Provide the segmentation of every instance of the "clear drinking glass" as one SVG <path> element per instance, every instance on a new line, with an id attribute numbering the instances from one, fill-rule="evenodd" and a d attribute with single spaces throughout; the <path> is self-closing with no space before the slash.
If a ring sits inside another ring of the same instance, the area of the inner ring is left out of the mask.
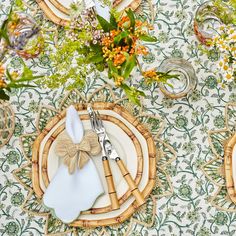
<path id="1" fill-rule="evenodd" d="M 217 7 L 213 5 L 213 1 L 208 1 L 199 6 L 198 10 L 196 12 L 194 20 L 194 31 L 199 41 L 203 44 L 208 46 L 210 43 L 213 37 L 217 34 L 217 30 L 219 26 L 223 24 L 222 20 L 218 17 L 217 12 L 219 11 Z"/>
<path id="2" fill-rule="evenodd" d="M 193 67 L 190 62 L 184 59 L 180 58 L 168 58 L 170 59 L 165 59 L 161 64 L 159 68 L 159 71 L 164 72 L 168 72 L 173 75 L 178 75 L 178 80 L 177 78 L 173 78 L 167 81 L 170 85 L 162 83 L 160 84 L 160 88 L 163 93 L 168 97 L 175 99 L 180 98 L 185 96 L 192 90 L 194 90 L 197 84 L 197 79 L 194 68 Z"/>
<path id="3" fill-rule="evenodd" d="M 12 49 L 16 51 L 16 53 L 24 58 L 28 59 L 29 58 L 33 58 L 39 55 L 43 48 L 44 42 L 42 34 L 40 28 L 37 24 L 35 20 L 29 15 L 25 13 L 20 12 L 16 12 L 15 14 L 14 12 L 13 20 L 8 22 L 8 34 L 10 41 L 10 45 Z"/>

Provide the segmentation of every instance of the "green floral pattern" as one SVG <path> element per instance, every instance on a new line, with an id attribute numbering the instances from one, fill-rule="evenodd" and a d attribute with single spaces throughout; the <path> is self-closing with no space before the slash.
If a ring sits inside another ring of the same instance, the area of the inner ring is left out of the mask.
<path id="1" fill-rule="evenodd" d="M 223 146 L 222 141 L 231 135 L 225 131 L 224 108 L 228 102 L 236 102 L 236 84 L 230 84 L 225 90 L 217 85 L 218 76 L 215 72 L 215 61 L 218 55 L 212 51 L 208 56 L 204 55 L 193 33 L 192 25 L 194 14 L 197 8 L 203 1 L 181 0 L 154 0 L 155 24 L 155 34 L 158 38 L 158 43 L 154 45 L 147 45 L 152 53 L 141 59 L 150 67 L 157 67 L 165 57 L 180 57 L 189 60 L 195 68 L 198 78 L 198 85 L 195 91 L 182 99 L 172 100 L 163 96 L 156 84 L 146 86 L 134 73 L 134 78 L 138 78 L 133 83 L 136 87 L 144 89 L 147 96 L 144 102 L 144 110 L 155 116 L 160 116 L 165 123 L 164 128 L 161 132 L 161 139 L 170 144 L 177 153 L 177 159 L 173 160 L 171 155 L 166 151 L 160 154 L 157 165 L 157 185 L 153 191 L 153 195 L 157 201 L 156 213 L 153 219 L 149 218 L 153 215 L 148 207 L 132 220 L 132 228 L 128 220 L 121 226 L 102 228 L 85 232 L 82 228 L 77 231 L 77 235 L 97 235 L 117 235 L 127 233 L 134 236 L 159 235 L 185 236 L 192 235 L 202 236 L 219 235 L 228 235 L 232 236 L 236 234 L 236 207 L 227 197 L 227 192 L 224 186 L 224 173 L 222 168 Z M 14 135 L 10 142 L 0 150 L 0 235 L 24 236 L 33 235 L 45 235 L 45 225 L 49 224 L 48 233 L 64 231 L 68 229 L 58 221 L 52 217 L 48 219 L 42 216 L 44 212 L 33 199 L 26 199 L 31 188 L 31 166 L 27 162 L 26 158 L 31 156 L 31 149 L 29 144 L 33 142 L 35 135 L 23 136 L 20 142 L 19 137 L 26 133 L 38 133 L 35 121 L 41 104 L 55 108 L 59 107 L 66 93 L 63 88 L 53 91 L 37 88 L 28 88 L 11 91 L 11 103 L 16 114 L 16 126 Z M 108 88 L 102 95 L 90 97 L 93 92 L 104 84 L 103 76 L 95 72 L 87 81 L 82 94 L 92 100 L 97 98 L 108 101 L 113 98 Z M 47 32 L 46 41 L 53 45 L 58 41 L 55 36 L 58 32 L 60 38 L 62 30 L 46 19 L 38 8 L 35 16 L 37 20 L 43 27 L 52 30 Z M 50 73 L 52 70 L 47 51 L 37 58 L 26 62 L 35 71 L 41 73 Z M 22 202 L 27 200 L 28 209 L 40 210 L 41 215 L 34 216 L 24 213 L 18 205 Z M 10 0 L 0 1 L 0 20 L 4 19 L 10 7 Z M 76 91 L 68 96 L 61 109 L 67 107 L 69 103 L 83 101 Z M 228 125 L 231 131 L 235 131 L 235 120 L 236 114 L 234 110 L 228 109 Z M 143 14 L 143 18 L 149 18 L 151 14 L 147 1 L 142 1 L 143 10 L 138 11 Z M 140 114 L 140 108 L 133 107 L 125 100 L 120 103 L 135 114 Z M 14 54 L 9 60 L 11 67 L 18 67 L 19 59 Z M 121 99 L 123 95 L 120 90 L 114 90 L 115 96 Z M 208 137 L 208 130 L 223 130 L 221 134 L 217 135 L 212 131 Z M 34 0 L 28 0 L 29 5 L 36 9 L 36 4 Z M 15 174 L 16 180 L 11 173 L 20 166 L 21 170 Z M 159 142 L 160 150 L 164 150 L 165 145 Z M 141 225 L 140 221 L 149 224 L 148 226 Z M 156 126 L 153 126 L 153 132 L 157 133 Z M 20 145 L 21 141 L 24 147 L 22 151 Z M 27 188 L 21 187 L 23 183 Z M 148 121 L 146 126 L 150 126 Z"/>

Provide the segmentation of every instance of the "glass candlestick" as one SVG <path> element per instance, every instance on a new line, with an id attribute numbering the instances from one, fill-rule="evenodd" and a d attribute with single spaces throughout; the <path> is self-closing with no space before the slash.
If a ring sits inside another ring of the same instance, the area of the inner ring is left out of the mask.
<path id="1" fill-rule="evenodd" d="M 175 99 L 183 97 L 187 95 L 191 90 L 195 89 L 197 83 L 197 79 L 194 68 L 192 66 L 187 60 L 179 58 L 171 58 L 163 61 L 159 67 L 159 71 L 164 72 L 168 72 L 172 75 L 176 75 L 179 77 L 177 78 L 173 78 L 168 80 L 168 84 L 162 83 L 160 84 L 160 88 L 163 93 L 168 97 Z"/>
<path id="2" fill-rule="evenodd" d="M 217 30 L 223 23 L 221 19 L 219 17 L 217 13 L 219 11 L 217 7 L 213 5 L 213 1 L 208 1 L 199 6 L 198 10 L 196 12 L 194 20 L 194 31 L 199 41 L 203 44 L 209 46 L 211 42 L 213 37 L 217 34 Z"/>
<path id="3" fill-rule="evenodd" d="M 9 21 L 8 26 L 8 34 L 10 42 L 10 47 L 14 50 L 15 50 L 17 54 L 24 58 L 28 59 L 29 58 L 33 58 L 39 55 L 42 50 L 44 42 L 42 34 L 39 27 L 33 18 L 27 14 L 21 12 L 17 12 L 13 14 L 13 19 Z"/>

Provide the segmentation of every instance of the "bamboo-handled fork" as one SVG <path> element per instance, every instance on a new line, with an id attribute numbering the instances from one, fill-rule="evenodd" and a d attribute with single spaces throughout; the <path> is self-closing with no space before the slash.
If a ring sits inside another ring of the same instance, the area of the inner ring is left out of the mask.
<path id="1" fill-rule="evenodd" d="M 109 196 L 111 203 L 112 210 L 115 210 L 120 208 L 120 207 L 116 191 L 115 187 L 111 170 L 107 154 L 106 155 L 105 145 L 106 135 L 104 127 L 102 127 L 98 124 L 96 115 L 93 111 L 91 107 L 88 107 L 88 111 L 90 118 L 91 125 L 93 130 L 98 134 L 99 142 L 101 146 L 102 150 L 102 159 L 104 171 L 108 189 Z"/>
<path id="2" fill-rule="evenodd" d="M 124 164 L 123 160 L 120 158 L 115 149 L 111 143 L 109 138 L 106 133 L 103 123 L 98 112 L 95 113 L 91 107 L 89 107 L 88 110 L 90 117 L 91 124 L 93 128 L 97 134 L 103 137 L 102 144 L 102 148 L 104 149 L 106 157 L 107 157 L 112 160 L 115 160 L 119 168 L 129 187 L 132 194 L 135 198 L 137 202 L 137 206 L 142 206 L 145 202 L 145 200 L 134 181 L 125 165 Z M 111 203 L 112 201 L 111 196 L 110 195 Z M 109 188 L 109 183 L 108 185 L 108 190 Z"/>

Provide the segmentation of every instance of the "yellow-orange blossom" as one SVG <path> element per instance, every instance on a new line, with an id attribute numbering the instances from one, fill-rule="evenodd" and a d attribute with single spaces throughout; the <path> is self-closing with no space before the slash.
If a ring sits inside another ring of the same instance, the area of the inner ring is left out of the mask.
<path id="1" fill-rule="evenodd" d="M 4 79 L 3 80 L 4 72 L 5 71 L 2 65 L 0 65 L 0 88 L 6 88 L 7 86 L 7 85 Z"/>
<path id="2" fill-rule="evenodd" d="M 124 54 L 124 52 L 128 53 L 130 55 L 136 54 L 137 55 L 147 55 L 148 51 L 146 47 L 141 45 L 137 46 L 138 37 L 140 33 L 142 33 L 139 28 L 141 28 L 144 24 L 146 27 L 146 24 L 140 21 L 136 21 L 137 32 L 133 32 L 135 33 L 128 36 L 130 38 L 132 43 L 130 48 L 125 38 L 125 46 L 119 46 L 115 45 L 114 40 L 117 35 L 121 32 L 122 28 L 129 28 L 130 21 L 128 17 L 124 16 L 118 23 L 118 26 L 120 29 L 110 31 L 109 35 L 103 38 L 102 41 L 103 48 L 102 48 L 104 55 L 103 55 L 106 60 L 112 60 L 114 64 L 114 66 L 118 67 L 123 64 L 126 60 L 126 58 Z"/>

